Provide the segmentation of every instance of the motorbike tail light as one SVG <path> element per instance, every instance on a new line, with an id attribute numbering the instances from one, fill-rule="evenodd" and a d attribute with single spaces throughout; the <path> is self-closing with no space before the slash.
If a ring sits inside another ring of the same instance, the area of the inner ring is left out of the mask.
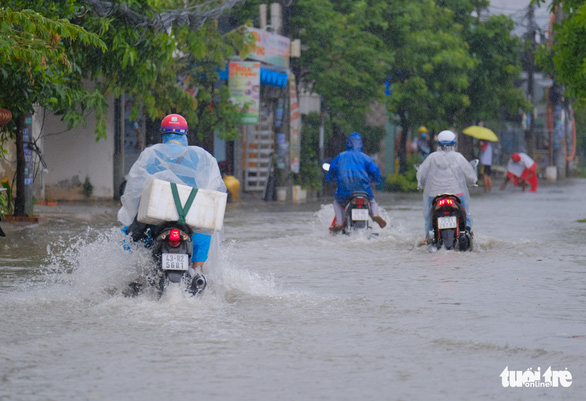
<path id="1" fill-rule="evenodd" d="M 439 200 L 438 201 L 437 205 L 440 206 L 453 206 L 454 204 L 454 200 L 449 198 L 443 198 Z"/>
<path id="2" fill-rule="evenodd" d="M 357 205 L 364 205 L 365 203 L 365 199 L 363 198 L 356 198 L 353 203 Z"/>
<path id="3" fill-rule="evenodd" d="M 177 229 L 172 229 L 169 235 L 169 239 L 168 242 L 170 246 L 175 247 L 179 246 L 181 243 L 181 239 L 182 239 L 180 231 Z"/>

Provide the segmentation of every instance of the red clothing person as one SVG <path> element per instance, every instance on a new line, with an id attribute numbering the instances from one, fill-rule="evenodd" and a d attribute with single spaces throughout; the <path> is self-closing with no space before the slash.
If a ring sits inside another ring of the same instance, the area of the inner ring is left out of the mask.
<path id="1" fill-rule="evenodd" d="M 516 152 L 511 155 L 511 159 L 508 161 L 507 168 L 507 172 L 505 180 L 501 186 L 501 191 L 505 188 L 508 181 L 513 181 L 514 186 L 522 185 L 524 191 L 528 182 L 531 186 L 530 191 L 535 192 L 538 186 L 538 179 L 536 171 L 537 169 L 537 163 L 526 154 L 521 152 Z"/>

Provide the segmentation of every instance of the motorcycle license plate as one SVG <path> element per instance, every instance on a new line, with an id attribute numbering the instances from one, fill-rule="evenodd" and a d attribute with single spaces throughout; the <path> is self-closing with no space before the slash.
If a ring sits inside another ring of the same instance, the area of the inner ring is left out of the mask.
<path id="1" fill-rule="evenodd" d="M 357 221 L 369 220 L 369 214 L 368 209 L 352 209 L 352 220 Z"/>
<path id="2" fill-rule="evenodd" d="M 445 229 L 456 228 L 457 226 L 457 217 L 455 216 L 448 216 L 446 217 L 438 217 L 437 221 L 438 229 Z"/>
<path id="3" fill-rule="evenodd" d="M 188 270 L 189 266 L 189 256 L 186 254 L 178 254 L 162 253 L 162 263 L 161 265 L 163 270 L 179 270 L 184 271 Z"/>

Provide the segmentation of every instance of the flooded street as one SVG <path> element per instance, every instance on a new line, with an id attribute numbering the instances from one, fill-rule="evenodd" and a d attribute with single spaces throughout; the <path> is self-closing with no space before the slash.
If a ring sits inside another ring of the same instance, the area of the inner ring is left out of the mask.
<path id="1" fill-rule="evenodd" d="M 180 399 L 259 401 L 264 400 L 583 400 L 586 388 L 586 221 L 586 179 L 571 179 L 562 184 L 540 186 L 537 193 L 524 193 L 514 187 L 484 195 L 479 187 L 472 191 L 471 207 L 474 220 L 475 247 L 472 252 L 432 251 L 416 245 L 424 236 L 420 194 L 376 193 L 376 198 L 389 225 L 375 238 L 327 234 L 334 213 L 329 199 L 301 204 L 250 202 L 227 207 L 224 239 L 210 260 L 209 288 L 202 298 L 191 298 L 172 288 L 159 300 L 147 294 L 126 299 L 121 292 L 149 259 L 144 249 L 127 252 L 120 247 L 123 237 L 113 208 L 95 209 L 89 216 L 84 208 L 59 214 L 46 207 L 47 220 L 37 224 L 1 223 L 8 238 L 0 238 L 0 400 L 20 401 L 41 400 L 147 400 Z M 505 387 L 501 372 L 541 372 L 535 387 Z M 573 377 L 570 386 L 545 387 L 543 376 L 548 368 L 559 375 Z"/>

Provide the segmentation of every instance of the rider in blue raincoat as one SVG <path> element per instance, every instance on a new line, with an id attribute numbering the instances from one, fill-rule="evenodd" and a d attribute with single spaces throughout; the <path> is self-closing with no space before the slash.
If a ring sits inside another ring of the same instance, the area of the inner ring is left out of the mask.
<path id="1" fill-rule="evenodd" d="M 161 124 L 162 143 L 151 146 L 145 149 L 134 164 L 129 172 L 126 186 L 122 198 L 122 206 L 118 213 L 118 220 L 127 226 L 131 225 L 137 216 L 142 191 L 154 178 L 202 189 L 212 189 L 217 191 L 226 192 L 226 188 L 219 169 L 217 161 L 214 157 L 202 148 L 197 146 L 189 146 L 186 135 L 188 130 L 187 121 L 181 116 L 174 113 L 164 118 Z M 201 268 L 207 259 L 211 236 L 206 234 L 195 232 L 193 236 L 193 251 L 192 260 L 194 269 Z M 126 233 L 128 227 L 124 227 Z"/>
<path id="2" fill-rule="evenodd" d="M 330 231 L 337 232 L 343 228 L 344 218 L 344 206 L 352 192 L 357 191 L 363 191 L 368 193 L 371 201 L 371 210 L 373 220 L 377 222 L 381 228 L 386 227 L 386 222 L 378 214 L 378 205 L 374 198 L 371 186 L 371 182 L 375 184 L 379 184 L 381 180 L 381 174 L 379 169 L 374 160 L 363 152 L 363 143 L 360 133 L 354 132 L 347 138 L 346 145 L 346 151 L 339 154 L 332 161 L 326 177 L 327 181 L 337 183 L 334 202 L 335 219 Z"/>

